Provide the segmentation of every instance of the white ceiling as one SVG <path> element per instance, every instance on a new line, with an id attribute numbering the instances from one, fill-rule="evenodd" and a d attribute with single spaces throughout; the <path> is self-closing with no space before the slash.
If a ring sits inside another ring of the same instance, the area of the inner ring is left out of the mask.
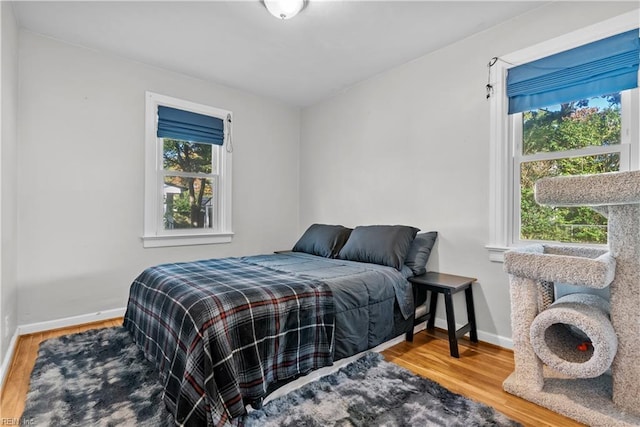
<path id="1" fill-rule="evenodd" d="M 107 2 L 85 1 L 59 2 L 14 2 L 14 8 L 20 27 L 70 43 L 108 52 L 138 61 L 279 100 L 292 105 L 307 106 L 331 96 L 356 83 L 495 25 L 543 4 L 539 1 L 406 1 L 331 1 L 311 0 L 299 16 L 283 22 L 271 16 L 259 1 L 240 1 L 205 1 L 195 2 L 177 1 Z"/>

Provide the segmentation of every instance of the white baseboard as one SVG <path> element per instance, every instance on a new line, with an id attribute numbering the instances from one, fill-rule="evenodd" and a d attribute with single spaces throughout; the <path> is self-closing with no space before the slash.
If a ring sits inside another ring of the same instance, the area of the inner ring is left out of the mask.
<path id="1" fill-rule="evenodd" d="M 108 310 L 48 321 L 34 323 L 23 325 L 19 325 L 10 342 L 9 349 L 0 368 L 0 386 L 3 386 L 16 348 L 18 336 L 23 335 L 85 324 L 125 316 L 126 307 Z M 480 341 L 486 342 L 509 349 L 513 349 L 513 342 L 511 338 L 504 337 L 482 331 L 478 331 L 478 337 Z M 384 343 L 372 350 L 379 352 L 404 340 L 404 334 L 391 341 Z M 442 329 L 447 329 L 447 325 L 445 319 L 435 319 L 435 326 Z M 414 327 L 414 334 L 425 329 L 425 322 Z M 351 357 L 340 362 L 349 362 L 361 355 Z M 326 375 L 326 373 L 317 372 L 321 375 Z M 300 385 L 292 384 L 293 388 Z M 458 329 L 463 325 L 457 325 Z M 315 373 L 312 377 L 318 377 Z"/>
<path id="2" fill-rule="evenodd" d="M 3 390 L 8 374 L 17 346 L 18 336 L 19 336 L 17 328 L 11 339 L 9 345 L 7 352 L 4 357 L 2 363 L 0 367 L 0 390 Z"/>
<path id="3" fill-rule="evenodd" d="M 513 350 L 513 340 L 510 338 L 493 334 L 490 334 L 482 331 L 478 331 L 478 337 L 479 341 L 487 342 L 506 349 Z"/>
<path id="4" fill-rule="evenodd" d="M 499 346 L 508 349 L 513 349 L 513 340 L 510 338 L 497 335 L 478 330 L 477 332 L 479 341 L 485 342 Z M 445 319 L 436 318 L 435 322 L 435 326 L 442 329 L 447 330 L 447 324 Z M 457 330 L 464 325 L 458 324 L 456 326 Z"/>
<path id="5" fill-rule="evenodd" d="M 479 341 L 490 343 L 501 347 L 509 349 L 513 349 L 513 340 L 510 338 L 488 333 L 483 331 L 478 330 L 477 332 Z M 420 317 L 426 314 L 428 310 L 426 302 L 416 308 L 416 317 Z M 434 323 L 436 327 L 447 330 L 447 324 L 445 319 L 440 318 L 436 318 Z M 459 329 L 464 325 L 457 324 L 455 329 Z M 422 323 L 422 329 L 426 328 L 425 327 L 425 323 Z"/>
<path id="6" fill-rule="evenodd" d="M 23 325 L 19 325 L 10 342 L 7 353 L 0 368 L 0 389 L 3 388 L 16 348 L 18 335 L 24 335 L 105 320 L 124 316 L 126 307 L 104 311 L 54 320 Z M 336 371 L 341 367 L 362 356 L 363 353 L 335 362 L 334 366 L 323 368 L 295 381 L 271 394 L 267 400 L 271 400 L 281 394 L 297 388 L 306 383 L 323 375 Z M 512 349 L 513 345 L 512 339 L 484 332 L 478 331 L 479 340 L 507 348 Z M 379 352 L 405 340 L 404 334 L 394 339 L 386 342 L 371 350 Z M 442 319 L 435 319 L 435 327 L 447 330 L 446 320 Z M 425 329 L 426 323 L 422 322 L 414 327 L 414 334 Z M 458 329 L 463 325 L 457 325 Z"/>
<path id="7" fill-rule="evenodd" d="M 17 329 L 18 335 L 24 335 L 51 330 L 74 326 L 111 319 L 124 316 L 126 308 L 122 308 L 112 309 L 93 313 L 75 316 L 59 319 L 22 325 L 19 325 Z"/>
<path id="8" fill-rule="evenodd" d="M 24 335 L 67 327 L 75 326 L 88 323 L 106 320 L 124 316 L 126 307 L 103 311 L 48 321 L 34 323 L 18 326 L 17 331 L 11 343 L 15 345 L 14 339 L 19 335 Z M 511 338 L 501 336 L 478 330 L 478 340 L 509 349 L 513 349 L 513 342 Z M 435 323 L 436 327 L 446 330 L 447 326 L 445 319 L 436 318 Z M 425 324 L 423 323 L 415 327 L 416 332 L 425 329 Z M 463 326 L 459 324 L 455 327 L 459 328 Z"/>

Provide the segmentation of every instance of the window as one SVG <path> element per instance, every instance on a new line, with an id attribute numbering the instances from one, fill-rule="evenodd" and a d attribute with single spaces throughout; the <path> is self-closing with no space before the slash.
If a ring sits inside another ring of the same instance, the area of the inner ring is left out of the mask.
<path id="1" fill-rule="evenodd" d="M 539 179 L 552 176 L 590 174 L 630 170 L 630 142 L 621 138 L 622 122 L 632 119 L 622 109 L 622 98 L 631 98 L 630 90 L 533 109 L 510 115 L 513 139 L 515 180 L 513 184 L 514 215 L 513 234 L 519 241 L 553 241 L 569 243 L 607 244 L 607 219 L 588 207 L 554 207 L 537 205 L 534 198 L 534 183 Z"/>
<path id="2" fill-rule="evenodd" d="M 230 242 L 233 234 L 231 227 L 231 131 L 232 112 L 153 93 L 146 92 L 145 183 L 145 224 L 143 242 L 145 247 L 174 246 Z"/>
<path id="3" fill-rule="evenodd" d="M 573 98 L 563 92 L 566 88 L 536 94 L 528 99 L 517 94 L 507 82 L 509 74 L 521 64 L 536 64 L 531 68 L 546 69 L 538 63 L 586 45 L 626 33 L 635 34 L 633 45 L 638 46 L 637 14 L 629 13 L 601 23 L 503 57 L 492 68 L 490 81 L 494 90 L 490 100 L 491 118 L 491 153 L 490 242 L 487 246 L 492 261 L 502 261 L 502 255 L 509 247 L 541 241 L 562 242 L 569 244 L 606 244 L 606 219 L 589 208 L 556 208 L 537 205 L 533 197 L 533 182 L 545 176 L 569 175 L 639 169 L 640 157 L 639 149 L 640 107 L 637 85 L 637 51 L 630 56 L 635 58 L 635 71 L 622 78 L 635 82 L 613 90 L 607 89 L 608 81 L 597 88 L 606 88 L 585 95 L 579 91 Z M 572 69 L 567 75 L 571 78 L 579 74 Z M 582 73 L 590 78 L 598 73 Z M 543 84 L 557 80 L 545 78 Z M 591 53 L 585 55 L 583 51 L 580 56 L 591 58 Z M 571 93 L 580 85 L 569 87 Z"/>

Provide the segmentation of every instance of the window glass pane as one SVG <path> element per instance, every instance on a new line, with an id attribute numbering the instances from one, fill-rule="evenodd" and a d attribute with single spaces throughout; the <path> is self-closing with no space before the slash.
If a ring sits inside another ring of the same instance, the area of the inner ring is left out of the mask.
<path id="1" fill-rule="evenodd" d="M 621 104 L 621 98 L 620 93 L 615 93 L 529 111 L 522 113 L 523 127 L 523 155 L 527 155 L 542 152 L 554 152 L 584 148 L 590 146 L 604 146 L 620 144 L 621 118 L 620 110 Z"/>
<path id="2" fill-rule="evenodd" d="M 164 183 L 163 226 L 165 230 L 170 229 L 212 229 L 214 222 L 214 201 L 213 192 L 214 184 L 212 179 L 202 178 L 190 178 L 174 176 L 165 176 Z"/>
<path id="3" fill-rule="evenodd" d="M 564 175 L 577 175 L 619 171 L 620 157 L 619 152 L 599 155 L 529 162 L 522 162 L 521 167 L 521 216 L 520 239 L 525 240 L 540 240 L 582 243 L 607 243 L 607 219 L 588 207 L 553 207 L 537 205 L 534 198 L 534 182 L 541 178 Z"/>
<path id="4" fill-rule="evenodd" d="M 211 144 L 204 144 L 166 138 L 163 138 L 163 168 L 167 170 L 202 173 L 212 173 L 212 152 L 215 147 Z"/>

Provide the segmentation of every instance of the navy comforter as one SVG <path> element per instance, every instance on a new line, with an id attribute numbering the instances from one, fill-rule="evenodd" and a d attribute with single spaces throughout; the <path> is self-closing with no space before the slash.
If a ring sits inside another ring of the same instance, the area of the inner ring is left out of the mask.
<path id="1" fill-rule="evenodd" d="M 334 360 L 338 360 L 372 348 L 390 339 L 407 330 L 413 310 L 413 297 L 411 284 L 405 279 L 413 274 L 406 265 L 401 272 L 393 268 L 374 264 L 335 259 L 330 259 L 297 252 L 289 252 L 284 254 L 247 257 L 250 262 L 299 276 L 317 279 L 329 285 L 333 295 L 335 310 L 335 346 Z"/>

